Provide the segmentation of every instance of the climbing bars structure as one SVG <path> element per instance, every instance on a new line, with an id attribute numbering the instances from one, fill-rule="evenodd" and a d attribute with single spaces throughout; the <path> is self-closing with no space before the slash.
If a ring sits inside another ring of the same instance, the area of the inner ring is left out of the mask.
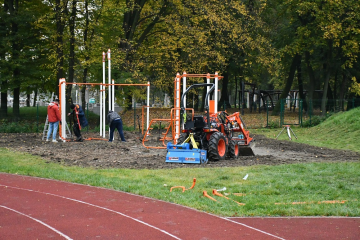
<path id="1" fill-rule="evenodd" d="M 115 83 L 110 84 L 98 83 L 69 83 L 65 81 L 65 78 L 61 78 L 59 81 L 59 99 L 60 103 L 59 106 L 61 115 L 62 123 L 66 127 L 66 85 L 73 85 L 84 86 L 88 85 L 93 86 L 100 86 L 100 92 L 100 96 L 102 96 L 102 92 L 101 91 L 105 91 L 106 87 L 111 88 L 112 86 L 114 94 L 114 86 L 147 86 L 147 106 L 149 106 L 150 90 L 150 81 L 146 84 L 113 84 Z M 105 93 L 100 101 L 100 108 L 103 112 L 102 116 L 103 120 L 101 123 L 100 128 L 103 129 L 101 132 L 103 138 L 105 138 Z M 60 125 L 59 130 L 59 135 L 63 141 L 66 141 L 67 136 L 66 135 L 66 128 Z M 109 109 L 114 110 L 114 96 L 109 98 Z M 147 129 L 149 126 L 149 107 L 147 107 Z M 111 95 L 111 92 L 108 93 Z M 111 81 L 114 82 L 114 80 Z"/>

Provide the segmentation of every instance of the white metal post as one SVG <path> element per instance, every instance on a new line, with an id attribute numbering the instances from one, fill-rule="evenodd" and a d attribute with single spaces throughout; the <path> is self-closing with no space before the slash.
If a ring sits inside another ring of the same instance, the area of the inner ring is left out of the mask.
<path id="1" fill-rule="evenodd" d="M 149 127 L 149 107 L 150 91 L 150 82 L 148 82 L 147 91 L 147 127 L 146 129 L 150 128 Z"/>
<path id="2" fill-rule="evenodd" d="M 116 86 L 112 85 L 112 110 L 115 111 L 115 87 Z M 114 79 L 112 79 L 112 84 L 114 84 Z"/>
<path id="3" fill-rule="evenodd" d="M 214 101 L 214 113 L 217 113 L 218 111 L 218 72 L 215 72 L 215 89 L 214 96 L 215 94 Z"/>
<path id="4" fill-rule="evenodd" d="M 111 62 L 110 49 L 108 49 L 108 84 L 110 84 L 111 84 Z M 111 89 L 110 85 L 109 85 L 108 90 L 108 96 L 109 106 L 109 110 L 113 110 L 110 108 L 112 108 L 111 99 Z"/>
<path id="5" fill-rule="evenodd" d="M 102 106 L 103 104 L 102 112 L 103 110 L 102 117 L 102 124 L 101 128 L 103 129 L 102 132 L 102 137 L 105 138 L 105 113 L 106 103 L 105 105 L 106 99 L 106 87 L 105 85 L 106 81 L 106 77 L 105 75 L 103 79 L 103 83 L 104 85 L 102 87 Z M 105 73 L 105 70 L 104 71 Z"/>
<path id="6" fill-rule="evenodd" d="M 100 98 L 99 102 L 100 106 L 100 136 L 102 136 L 103 124 L 103 98 L 102 100 L 103 94 L 103 85 L 100 85 L 100 93 L 99 91 Z M 103 70 L 103 83 L 105 83 L 106 71 L 105 60 L 106 54 L 104 51 L 102 54 Z"/>
<path id="7" fill-rule="evenodd" d="M 61 131 L 61 136 L 65 139 L 67 137 L 66 134 L 66 96 L 66 85 L 65 78 L 61 78 L 59 81 L 60 86 L 61 90 L 60 102 L 61 108 L 61 118 L 62 122 Z M 66 140 L 62 140 L 64 141 Z"/>
<path id="8" fill-rule="evenodd" d="M 103 138 L 105 138 L 105 123 L 106 123 L 105 119 L 106 115 L 105 116 L 105 111 L 106 103 L 105 105 L 106 99 L 106 89 L 105 85 L 103 85 L 102 92 L 103 96 L 102 99 L 103 103 L 102 101 L 103 109 L 102 108 L 103 112 L 102 116 L 103 118 L 102 124 L 104 125 L 102 125 L 103 131 Z M 104 83 L 102 84 L 105 84 L 105 80 L 104 78 Z"/>
<path id="9" fill-rule="evenodd" d="M 183 72 L 183 93 L 185 93 L 186 89 L 186 72 Z M 183 105 L 185 109 L 186 107 L 186 96 L 184 96 Z"/>
<path id="10" fill-rule="evenodd" d="M 176 120 L 174 121 L 177 121 L 175 132 L 175 139 L 179 139 L 178 138 L 180 135 L 180 101 L 180 75 L 178 72 L 176 78 L 177 78 L 176 87 L 176 100 L 175 107 L 177 108 L 175 112 L 176 112 L 175 117 Z"/>
<path id="11" fill-rule="evenodd" d="M 210 75 L 208 72 L 207 77 L 207 84 L 210 84 Z M 207 100 L 209 105 L 210 101 L 210 95 L 208 95 L 208 99 Z M 207 86 L 207 94 L 210 90 L 210 86 Z"/>
<path id="12" fill-rule="evenodd" d="M 111 53 L 110 49 L 108 49 L 108 84 L 110 84 L 111 84 L 111 56 L 110 52 Z M 111 86 L 109 85 L 108 88 L 108 102 L 109 110 L 113 110 L 110 108 L 112 107 L 111 98 Z M 109 127 L 109 136 L 110 134 L 110 125 Z"/>

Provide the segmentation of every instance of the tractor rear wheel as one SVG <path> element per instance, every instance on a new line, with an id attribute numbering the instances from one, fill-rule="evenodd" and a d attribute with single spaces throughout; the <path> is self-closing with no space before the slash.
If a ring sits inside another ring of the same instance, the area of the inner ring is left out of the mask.
<path id="1" fill-rule="evenodd" d="M 230 140 L 229 145 L 229 150 L 228 148 L 229 153 L 228 153 L 230 158 L 232 158 L 237 159 L 239 155 L 239 147 L 237 143 L 238 142 L 234 140 Z"/>
<path id="2" fill-rule="evenodd" d="M 216 161 L 225 159 L 227 151 L 226 141 L 224 136 L 223 134 L 219 132 L 216 132 L 211 135 L 209 140 L 208 155 L 210 160 L 212 160 Z"/>
<path id="3" fill-rule="evenodd" d="M 178 139 L 177 140 L 177 144 L 181 144 L 187 139 L 188 135 L 187 133 L 181 133 Z"/>

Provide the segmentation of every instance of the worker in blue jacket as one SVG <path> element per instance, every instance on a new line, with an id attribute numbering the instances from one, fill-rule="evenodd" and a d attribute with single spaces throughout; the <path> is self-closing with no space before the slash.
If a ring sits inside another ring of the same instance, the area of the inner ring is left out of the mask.
<path id="1" fill-rule="evenodd" d="M 119 114 L 118 113 L 111 110 L 109 110 L 107 117 L 107 121 L 109 125 L 110 129 L 109 143 L 113 141 L 113 136 L 115 129 L 115 127 L 118 131 L 122 142 L 126 142 L 123 132 L 123 123 L 121 118 Z"/>
<path id="2" fill-rule="evenodd" d="M 73 128 L 74 133 L 78 139 L 75 140 L 80 142 L 83 141 L 81 134 L 81 128 L 84 127 L 88 126 L 88 122 L 86 118 L 85 119 L 85 114 L 82 108 L 79 104 L 71 104 L 70 107 L 72 110 L 72 112 L 67 114 L 69 115 L 67 116 L 73 115 L 73 119 L 74 123 Z"/>

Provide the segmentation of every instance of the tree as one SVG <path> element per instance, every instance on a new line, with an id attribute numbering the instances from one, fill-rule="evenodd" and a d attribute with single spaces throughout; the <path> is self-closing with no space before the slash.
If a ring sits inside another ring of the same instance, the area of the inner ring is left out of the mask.
<path id="1" fill-rule="evenodd" d="M 1 28 L 4 34 L 1 43 L 1 64 L 0 68 L 2 81 L 2 97 L 5 101 L 4 102 L 6 105 L 5 94 L 8 89 L 13 90 L 13 114 L 16 121 L 19 117 L 19 100 L 21 88 L 31 85 L 33 77 L 39 74 L 40 69 L 39 69 L 33 67 L 40 63 L 39 51 L 37 47 L 41 42 L 41 32 L 34 28 L 37 19 L 43 14 L 46 9 L 44 5 L 40 0 L 36 0 L 31 2 L 18 0 L 4 0 L 3 11 L 1 17 Z M 2 110 L 5 114 L 6 107 L 2 104 Z"/>

